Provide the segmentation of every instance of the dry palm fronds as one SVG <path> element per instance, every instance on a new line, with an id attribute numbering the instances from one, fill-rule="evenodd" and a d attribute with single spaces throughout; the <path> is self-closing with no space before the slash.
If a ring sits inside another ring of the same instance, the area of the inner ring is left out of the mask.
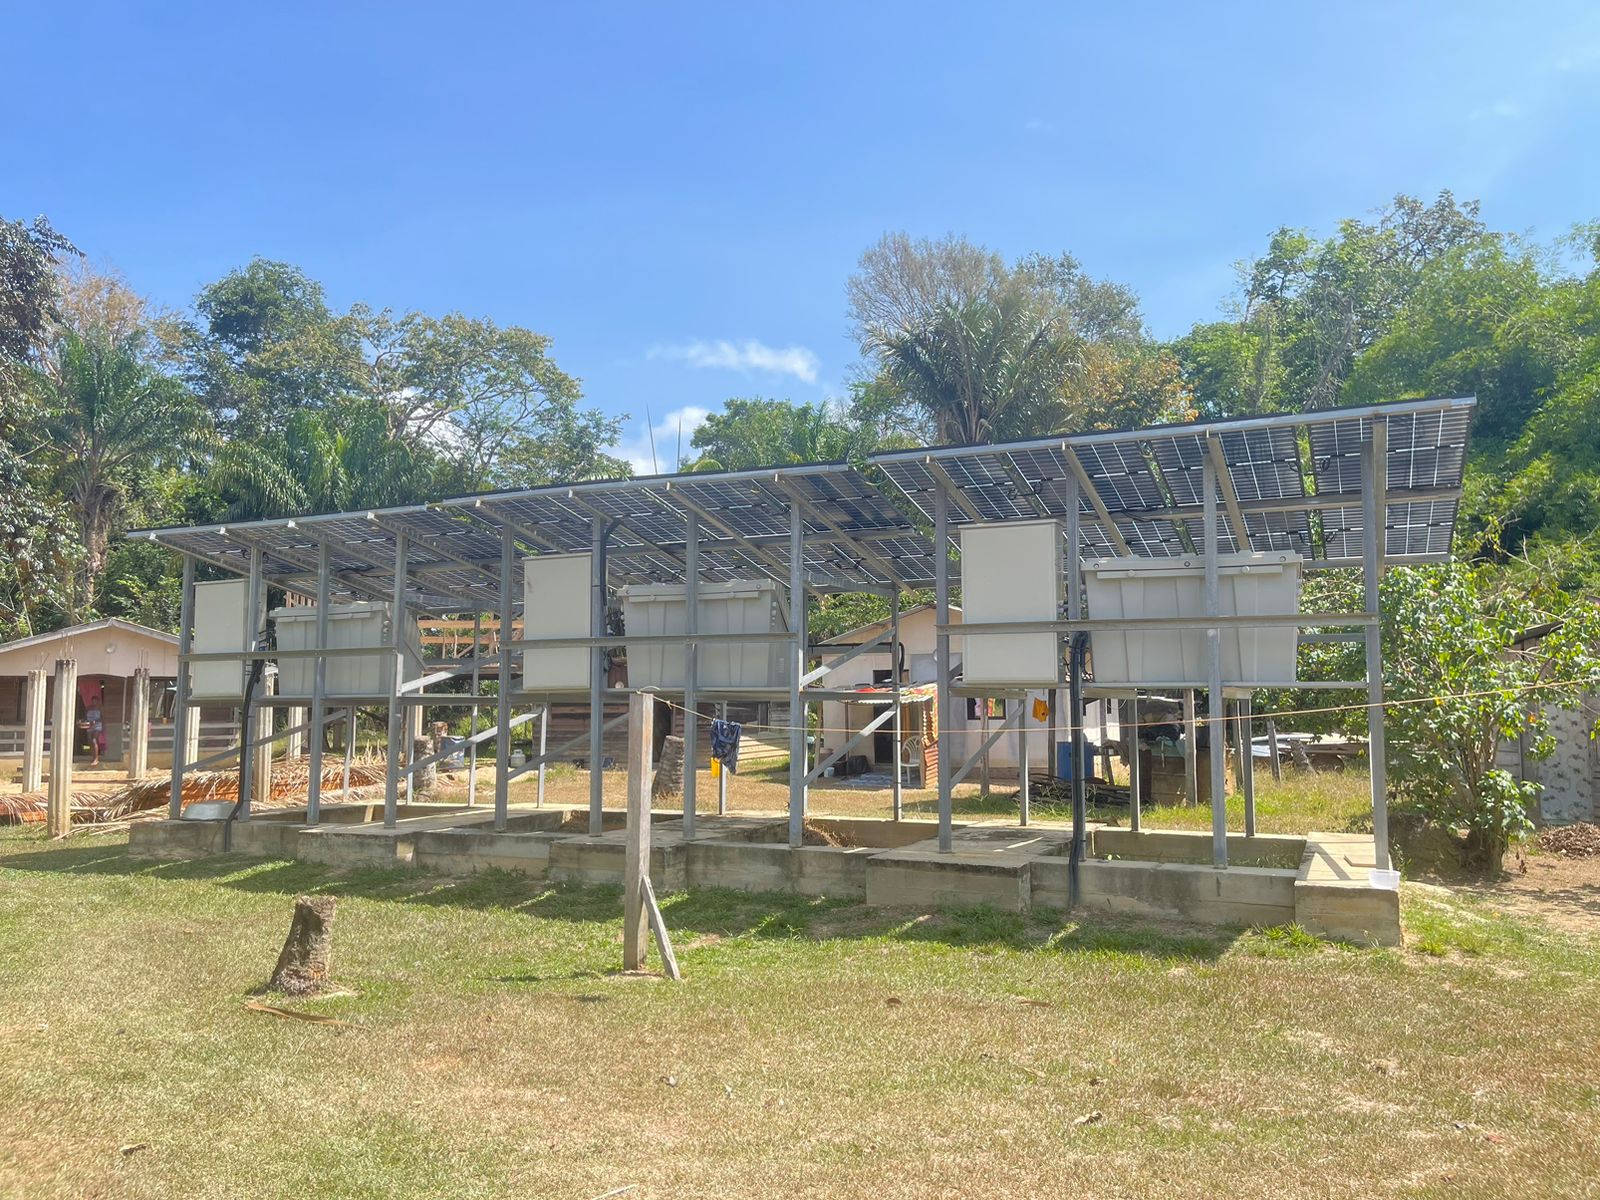
<path id="1" fill-rule="evenodd" d="M 237 769 L 215 771 L 196 771 L 185 773 L 181 800 L 184 807 L 202 801 L 236 801 L 239 795 L 239 773 Z M 297 759 L 273 764 L 267 805 L 288 807 L 305 802 L 310 786 L 309 759 Z M 165 807 L 170 803 L 171 791 L 170 779 L 156 778 L 130 784 L 111 795 L 111 811 L 118 816 Z M 380 762 L 358 762 L 351 765 L 350 780 L 352 791 L 383 785 L 387 772 Z M 323 765 L 322 788 L 325 797 L 337 793 L 343 786 L 343 764 L 338 762 Z"/>
<path id="2" fill-rule="evenodd" d="M 48 813 L 48 799 L 46 793 L 27 793 L 15 796 L 0 796 L 0 824 L 16 824 L 45 823 Z M 98 792 L 73 792 L 70 802 L 74 822 L 95 822 L 108 819 L 110 794 Z"/>
<path id="3" fill-rule="evenodd" d="M 1600 856 L 1600 824 L 1588 823 L 1575 823 L 1570 825 L 1551 827 L 1540 832 L 1537 839 L 1540 846 L 1545 851 L 1572 858 Z"/>
<path id="4" fill-rule="evenodd" d="M 171 796 L 171 783 L 168 777 L 155 777 L 133 782 L 111 792 L 73 792 L 71 803 L 74 824 L 99 824 L 125 820 L 137 814 L 167 809 Z M 214 771 L 191 771 L 184 775 L 182 806 L 204 801 L 236 801 L 239 793 L 238 769 Z M 306 801 L 310 779 L 308 759 L 274 762 L 269 795 L 264 806 L 293 807 Z M 0 824 L 42 823 L 47 819 L 47 797 L 43 792 L 0 797 Z M 353 762 L 349 778 L 352 793 L 384 784 L 387 772 L 380 761 Z M 343 763 L 338 761 L 323 766 L 323 796 L 333 799 L 343 788 Z"/>

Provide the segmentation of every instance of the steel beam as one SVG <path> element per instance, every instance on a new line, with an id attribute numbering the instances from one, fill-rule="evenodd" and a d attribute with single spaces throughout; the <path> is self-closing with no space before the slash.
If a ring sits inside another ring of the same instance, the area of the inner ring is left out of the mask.
<path id="1" fill-rule="evenodd" d="M 497 712 L 496 769 L 494 799 L 495 812 L 494 823 L 497 831 L 503 831 L 507 821 L 509 797 L 511 737 L 511 699 L 514 675 L 513 650 L 510 635 L 512 629 L 516 548 L 514 531 L 507 525 L 500 530 L 501 543 L 499 591 L 499 650 L 497 662 Z"/>
<path id="2" fill-rule="evenodd" d="M 789 604 L 792 628 L 792 648 L 790 656 L 790 750 L 789 845 L 799 849 L 803 840 L 803 824 L 807 800 L 806 712 L 802 698 L 802 680 L 807 662 L 806 603 L 804 564 L 804 517 L 798 501 L 790 500 L 790 523 Z"/>
<path id="3" fill-rule="evenodd" d="M 401 757 L 401 742 L 404 730 L 404 709 L 399 700 L 406 669 L 404 631 L 409 548 L 407 535 L 396 535 L 390 617 L 393 672 L 387 716 L 387 751 L 384 814 L 384 828 L 393 829 L 397 819 Z"/>
<path id="4" fill-rule="evenodd" d="M 1223 687 L 1220 627 L 1213 625 L 1207 632 L 1209 761 L 1211 787 L 1213 863 L 1223 869 L 1227 864 L 1226 765 L 1224 747 L 1224 691 Z M 1220 614 L 1220 582 L 1218 556 L 1218 527 L 1216 467 L 1208 457 L 1203 464 L 1204 514 L 1203 518 L 1204 594 L 1207 615 L 1214 618 Z"/>
<path id="5" fill-rule="evenodd" d="M 1372 423 L 1372 439 L 1364 448 L 1364 510 L 1363 567 L 1364 607 L 1375 622 L 1381 617 L 1381 581 L 1386 547 L 1387 479 L 1387 420 L 1375 419 Z M 1376 622 L 1366 628 L 1365 653 L 1367 685 L 1369 769 L 1375 844 L 1375 865 L 1382 870 L 1390 867 L 1387 794 L 1386 743 L 1381 628 Z"/>
<path id="6" fill-rule="evenodd" d="M 310 717 L 311 723 L 306 823 L 315 826 L 320 818 L 324 730 L 326 711 L 326 656 L 320 653 L 314 664 L 313 693 Z M 319 544 L 318 576 L 316 597 L 315 646 L 320 651 L 327 649 L 329 628 L 330 585 L 329 577 L 330 551 L 326 544 Z"/>
<path id="7" fill-rule="evenodd" d="M 185 770 L 188 744 L 190 669 L 185 657 L 191 652 L 195 596 L 195 557 L 183 553 L 178 636 L 179 655 L 172 720 L 172 748 L 171 791 L 169 803 L 169 818 L 175 820 L 181 817 L 183 779 Z"/>
<path id="8" fill-rule="evenodd" d="M 682 821 L 681 837 L 686 841 L 695 838 L 696 827 L 698 717 L 697 700 L 699 645 L 691 640 L 685 645 L 684 693 Z M 700 568 L 699 561 L 699 517 L 691 512 L 686 516 L 685 593 L 685 632 L 692 636 L 698 632 Z"/>
<path id="9" fill-rule="evenodd" d="M 953 810 L 950 753 L 952 741 L 947 731 L 953 727 L 950 682 L 952 672 L 950 635 L 940 631 L 936 636 L 936 736 L 939 741 L 937 762 L 938 850 L 949 853 L 953 848 Z M 950 617 L 948 496 L 942 487 L 934 493 L 935 622 L 941 629 L 948 625 Z"/>

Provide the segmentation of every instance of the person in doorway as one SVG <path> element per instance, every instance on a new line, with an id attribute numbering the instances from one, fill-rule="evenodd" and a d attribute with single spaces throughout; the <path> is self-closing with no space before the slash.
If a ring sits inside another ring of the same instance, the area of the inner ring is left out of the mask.
<path id="1" fill-rule="evenodd" d="M 90 695 L 85 712 L 85 719 L 91 756 L 90 768 L 98 768 L 106 743 L 106 738 L 103 711 L 103 691 Z"/>

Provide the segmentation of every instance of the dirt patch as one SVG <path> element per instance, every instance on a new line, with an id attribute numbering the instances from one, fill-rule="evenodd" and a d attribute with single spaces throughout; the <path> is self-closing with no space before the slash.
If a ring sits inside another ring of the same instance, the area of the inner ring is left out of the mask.
<path id="1" fill-rule="evenodd" d="M 1587 858 L 1600 856 L 1600 824 L 1590 823 L 1576 823 L 1570 825 L 1553 827 L 1541 831 L 1537 836 L 1538 845 L 1543 851 L 1569 858 Z"/>
<path id="2" fill-rule="evenodd" d="M 1510 911 L 1543 919 L 1558 930 L 1600 937 L 1600 856 L 1570 857 L 1540 850 L 1508 855 L 1508 870 L 1495 880 L 1452 885 L 1455 890 L 1469 893 Z"/>

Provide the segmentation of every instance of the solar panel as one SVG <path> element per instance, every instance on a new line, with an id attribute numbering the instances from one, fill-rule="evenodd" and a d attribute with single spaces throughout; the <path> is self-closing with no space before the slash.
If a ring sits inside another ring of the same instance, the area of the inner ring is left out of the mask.
<path id="1" fill-rule="evenodd" d="M 1218 446 L 1249 547 L 1348 562 L 1363 553 L 1363 451 L 1377 419 L 1387 424 L 1385 554 L 1396 563 L 1442 557 L 1450 552 L 1472 410 L 1471 400 L 1440 400 L 974 447 L 882 453 L 871 457 L 874 478 L 843 464 L 574 484 L 455 498 L 429 506 L 136 533 L 234 574 L 246 574 L 257 549 L 267 580 L 304 594 L 314 590 L 320 547 L 328 546 L 335 599 L 386 599 L 392 594 L 396 534 L 409 534 L 407 602 L 423 612 L 487 611 L 497 607 L 502 529 L 510 528 L 524 553 L 587 552 L 598 520 L 606 525 L 609 577 L 616 583 L 682 581 L 689 513 L 699 513 L 701 576 L 714 581 L 770 575 L 788 583 L 791 504 L 800 502 L 807 585 L 828 592 L 931 584 L 938 556 L 928 534 L 937 492 L 946 490 L 951 529 L 971 521 L 1018 521 L 1069 516 L 1077 466 L 1081 553 L 1089 558 L 1120 554 L 1112 528 L 1132 553 L 1153 558 L 1192 554 L 1198 547 L 1206 465 Z M 1218 541 L 1223 553 L 1242 548 L 1232 504 L 1219 501 Z M 1309 474 L 1302 470 L 1302 445 L 1309 447 Z M 1113 528 L 1102 527 L 1102 506 Z"/>

